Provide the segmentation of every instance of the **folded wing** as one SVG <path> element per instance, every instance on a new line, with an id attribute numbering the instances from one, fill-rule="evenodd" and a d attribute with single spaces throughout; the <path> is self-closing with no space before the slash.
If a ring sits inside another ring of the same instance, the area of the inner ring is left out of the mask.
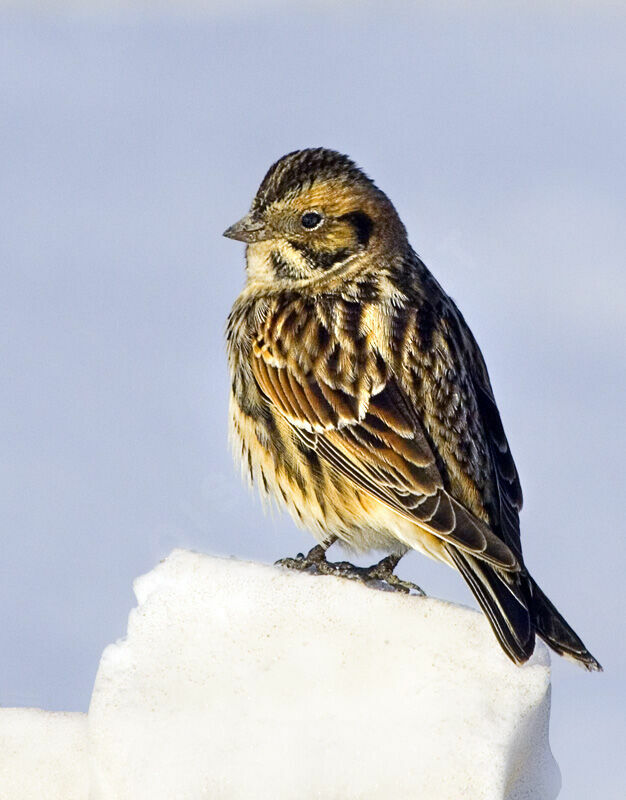
<path id="1" fill-rule="evenodd" d="M 255 344 L 252 360 L 253 374 L 264 397 L 291 425 L 296 435 L 304 439 L 326 463 L 355 485 L 403 517 L 456 548 L 506 571 L 516 572 L 520 566 L 514 552 L 480 520 L 446 491 L 433 452 L 419 420 L 393 377 L 373 354 L 369 371 L 367 360 L 361 364 L 358 382 L 349 369 L 341 370 L 341 354 L 334 353 L 333 359 L 338 368 L 329 369 L 328 359 L 303 366 L 298 359 L 282 353 L 280 348 L 260 337 Z M 369 380 L 363 380 L 363 373 L 371 375 Z"/>

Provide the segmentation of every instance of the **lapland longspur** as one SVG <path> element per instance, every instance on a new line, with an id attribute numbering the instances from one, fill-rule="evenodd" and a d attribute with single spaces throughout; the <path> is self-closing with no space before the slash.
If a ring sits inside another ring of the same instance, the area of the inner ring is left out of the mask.
<path id="1" fill-rule="evenodd" d="M 482 354 L 462 315 L 408 243 L 406 230 L 390 200 L 348 157 L 322 148 L 292 152 L 275 163 L 263 179 L 249 213 L 224 234 L 246 243 L 247 282 L 228 319 L 227 338 L 231 379 L 231 433 L 237 454 L 260 491 L 279 499 L 299 523 L 310 529 L 320 543 L 305 557 L 284 560 L 291 566 L 349 573 L 350 564 L 328 565 L 324 551 L 336 540 L 357 551 L 386 550 L 390 555 L 369 570 L 352 571 L 404 587 L 392 572 L 402 555 L 413 548 L 458 569 L 476 597 L 505 653 L 516 663 L 524 663 L 533 652 L 536 634 L 558 653 L 597 671 L 600 665 L 530 576 L 522 556 L 519 525 L 522 491 Z"/>

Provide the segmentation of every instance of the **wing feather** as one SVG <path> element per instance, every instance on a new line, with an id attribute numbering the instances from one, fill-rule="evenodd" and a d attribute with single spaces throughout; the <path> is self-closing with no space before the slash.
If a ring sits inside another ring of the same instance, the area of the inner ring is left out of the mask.
<path id="1" fill-rule="evenodd" d="M 337 375 L 328 380 L 321 370 L 304 370 L 296 360 L 278 359 L 266 347 L 257 346 L 252 361 L 254 376 L 264 396 L 321 457 L 338 473 L 404 518 L 464 551 L 505 570 L 516 571 L 520 565 L 508 546 L 491 531 L 487 525 L 446 492 L 433 452 L 417 417 L 392 376 L 388 374 L 381 388 L 379 369 L 376 380 L 369 381 L 370 391 L 376 390 L 363 400 L 363 380 L 357 386 Z"/>
<path id="2" fill-rule="evenodd" d="M 523 497 L 519 477 L 490 385 L 486 367 L 478 346 L 474 343 L 475 347 L 473 361 L 473 380 L 477 401 L 490 451 L 497 499 L 496 520 L 503 539 L 521 560 L 521 548 L 519 514 L 523 504 Z"/>

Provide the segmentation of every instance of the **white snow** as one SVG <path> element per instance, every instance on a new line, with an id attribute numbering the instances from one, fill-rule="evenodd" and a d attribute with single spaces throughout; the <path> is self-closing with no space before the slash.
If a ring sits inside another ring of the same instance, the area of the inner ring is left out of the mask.
<path id="1" fill-rule="evenodd" d="M 108 800 L 228 800 L 238 798 L 370 800 L 397 797 L 407 799 L 546 800 L 557 797 L 560 779 L 548 742 L 549 698 L 549 658 L 542 644 L 525 668 L 514 667 L 501 652 L 482 614 L 437 600 L 377 591 L 344 580 L 288 572 L 274 567 L 177 551 L 134 584 L 139 606 L 130 613 L 127 638 L 104 649 L 88 715 L 89 792 L 86 787 L 86 758 L 81 716 L 43 715 L 37 711 L 0 711 L 0 797 Z M 55 788 L 48 793 L 36 792 L 35 781 Z M 26 782 L 30 764 L 37 765 L 37 773 Z"/>
<path id="2" fill-rule="evenodd" d="M 0 799 L 5 800 L 86 800 L 89 796 L 89 781 L 87 751 L 87 718 L 85 714 L 47 712 L 39 709 L 5 708 L 0 711 Z"/>

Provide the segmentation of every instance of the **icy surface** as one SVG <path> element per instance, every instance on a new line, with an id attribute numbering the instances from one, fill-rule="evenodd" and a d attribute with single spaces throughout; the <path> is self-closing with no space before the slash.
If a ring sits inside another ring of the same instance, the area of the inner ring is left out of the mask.
<path id="1" fill-rule="evenodd" d="M 527 666 L 515 668 L 500 651 L 482 614 L 442 601 L 376 591 L 344 580 L 291 573 L 274 567 L 177 551 L 134 585 L 139 605 L 130 613 L 127 637 L 104 650 L 88 715 L 53 713 L 32 709 L 0 710 L 0 798 L 15 800 L 301 800 L 386 800 L 392 796 L 410 800 L 550 800 L 558 795 L 559 773 L 548 743 L 550 673 L 547 651 L 541 644 Z"/>
<path id="2" fill-rule="evenodd" d="M 0 711 L 0 799 L 5 800 L 89 800 L 89 779 L 87 753 L 87 719 L 84 713 L 53 713 L 37 709 L 5 708 Z"/>
<path id="3" fill-rule="evenodd" d="M 108 647 L 102 656 L 89 712 L 91 800 L 237 798 L 372 800 L 376 798 L 548 800 L 558 795 L 559 775 L 548 744 L 549 694 L 549 658 L 543 645 L 524 669 L 513 666 L 500 651 L 482 615 L 444 602 L 376 591 L 338 579 L 290 573 L 273 567 L 177 551 L 134 585 L 139 605 L 130 614 L 127 638 Z"/>

